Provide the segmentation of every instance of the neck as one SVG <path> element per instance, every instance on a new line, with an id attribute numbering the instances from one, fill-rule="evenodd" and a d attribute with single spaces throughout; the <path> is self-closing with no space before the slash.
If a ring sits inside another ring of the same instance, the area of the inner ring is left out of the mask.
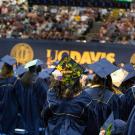
<path id="1" fill-rule="evenodd" d="M 102 87 L 100 84 L 94 84 L 96 85 L 92 85 L 91 88 Z"/>

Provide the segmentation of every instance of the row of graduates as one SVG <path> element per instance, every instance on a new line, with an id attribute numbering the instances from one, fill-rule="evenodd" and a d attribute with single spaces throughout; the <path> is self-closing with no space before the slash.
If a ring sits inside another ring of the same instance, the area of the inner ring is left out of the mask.
<path id="1" fill-rule="evenodd" d="M 42 133 L 46 135 L 98 135 L 102 130 L 107 132 L 103 134 L 122 135 L 135 135 L 135 130 L 132 124 L 134 124 L 135 118 L 134 119 L 135 112 L 134 110 L 131 112 L 135 104 L 135 93 L 134 82 L 133 82 L 135 75 L 134 69 L 129 66 L 125 66 L 124 70 L 125 69 L 128 73 L 121 86 L 120 92 L 113 87 L 111 78 L 110 74 L 119 69 L 113 65 L 105 59 L 101 59 L 100 61 L 90 65 L 86 68 L 93 70 L 92 76 L 89 72 L 85 72 L 84 71 L 85 75 L 80 75 L 74 85 L 71 87 L 63 85 L 62 80 L 62 75 L 55 69 L 46 69 L 43 71 L 41 71 L 41 64 L 39 60 L 35 60 L 25 65 L 25 68 L 19 67 L 16 71 L 17 78 L 13 74 L 13 66 L 16 62 L 15 59 L 8 55 L 0 59 L 3 63 L 0 75 L 0 134 L 5 134 L 9 135 L 18 134 L 23 134 L 36 135 L 41 134 L 40 131 L 41 129 L 45 129 Z M 114 121 L 108 122 L 109 115 L 112 119 L 112 113 Z M 26 129 L 24 130 L 16 130 L 19 129 Z"/>

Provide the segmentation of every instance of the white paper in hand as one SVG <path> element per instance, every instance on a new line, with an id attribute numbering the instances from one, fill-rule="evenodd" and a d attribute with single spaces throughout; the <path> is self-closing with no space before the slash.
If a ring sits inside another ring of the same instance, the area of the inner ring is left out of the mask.
<path id="1" fill-rule="evenodd" d="M 128 73 L 128 72 L 123 69 L 120 69 L 116 71 L 111 74 L 112 82 L 115 86 L 119 87 L 122 83 L 125 78 L 127 77 Z"/>

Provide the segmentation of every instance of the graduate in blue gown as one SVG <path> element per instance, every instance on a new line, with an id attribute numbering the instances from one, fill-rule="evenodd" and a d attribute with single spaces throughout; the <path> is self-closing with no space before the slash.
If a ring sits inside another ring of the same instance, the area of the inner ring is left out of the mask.
<path id="1" fill-rule="evenodd" d="M 101 128 L 100 133 L 99 135 L 124 135 L 124 133 L 126 129 L 127 123 L 126 122 L 119 119 L 114 119 L 114 115 L 113 112 L 112 112 L 105 122 Z"/>
<path id="2" fill-rule="evenodd" d="M 14 133 L 14 129 L 16 128 L 17 115 L 18 111 L 18 104 L 16 95 L 16 91 L 15 86 L 17 82 L 17 77 L 16 79 L 13 75 L 13 66 L 16 62 L 16 60 L 10 56 L 8 55 L 6 55 L 0 60 L 4 63 L 1 70 L 0 77 L 0 134 L 5 134 L 12 135 Z"/>
<path id="3" fill-rule="evenodd" d="M 36 77 L 35 73 L 36 71 L 36 61 L 32 61 L 32 62 L 26 64 L 25 67 L 26 68 L 29 70 L 21 77 L 21 81 L 23 88 L 18 94 L 19 98 L 19 103 L 21 104 L 21 108 L 22 112 L 21 112 L 23 120 L 23 123 L 21 123 L 22 127 L 19 128 L 24 129 L 28 131 L 28 134 L 33 135 L 37 135 L 39 134 L 40 120 L 38 105 L 37 99 L 35 94 L 34 91 L 34 84 Z"/>
<path id="4" fill-rule="evenodd" d="M 128 72 L 128 73 L 127 77 L 124 79 L 120 87 L 120 88 L 124 94 L 126 93 L 129 88 L 133 86 L 135 82 L 134 79 L 135 75 L 135 71 L 133 67 L 133 65 L 129 64 L 126 65 L 122 68 Z"/>
<path id="5" fill-rule="evenodd" d="M 128 75 L 124 80 L 122 85 L 124 86 L 126 85 L 127 90 L 125 90 L 125 94 L 121 97 L 121 100 L 123 104 L 122 109 L 122 111 L 121 111 L 123 115 L 122 114 L 122 119 L 126 121 L 127 121 L 131 111 L 135 104 L 135 95 L 134 97 L 135 93 L 135 89 L 134 85 L 135 85 L 134 81 L 135 77 L 135 72 L 134 70 L 130 71 L 132 72 L 128 71 Z"/>
<path id="6" fill-rule="evenodd" d="M 37 104 L 38 114 L 40 121 L 39 130 L 41 135 L 42 134 L 44 133 L 44 126 L 43 119 L 41 117 L 41 112 L 43 108 L 44 105 L 46 104 L 47 98 L 48 84 L 46 79 L 47 79 L 49 78 L 40 77 L 40 76 L 42 73 L 42 68 L 43 62 L 41 60 L 38 60 L 37 64 L 36 62 L 36 74 L 37 76 L 34 82 L 33 83 L 33 94 L 35 95 Z"/>
<path id="7" fill-rule="evenodd" d="M 130 114 L 127 124 L 126 130 L 124 135 L 135 135 L 135 106 L 134 106 Z"/>
<path id="8" fill-rule="evenodd" d="M 23 89 L 21 93 L 19 93 L 21 98 L 20 97 L 20 102 L 22 107 L 22 111 L 23 121 L 20 125 L 24 125 L 20 127 L 23 128 L 27 130 L 29 134 L 38 135 L 40 131 L 41 128 L 43 128 L 43 121 L 41 118 L 41 112 L 45 103 L 46 103 L 47 93 L 48 88 L 47 84 L 43 79 L 38 77 L 38 73 L 42 70 L 41 65 L 42 64 L 40 60 L 36 59 L 26 64 L 25 67 L 28 71 L 21 77 L 21 80 L 23 85 L 24 91 Z M 21 72 L 25 70 L 21 70 L 20 73 L 23 73 Z M 20 121 L 22 121 L 21 119 Z"/>
<path id="9" fill-rule="evenodd" d="M 43 63 L 39 60 L 38 61 L 36 64 L 36 72 L 37 76 L 34 82 L 34 91 L 33 89 L 35 96 L 36 96 L 39 108 L 40 113 L 41 112 L 45 103 L 46 103 L 47 95 L 48 85 L 46 81 L 44 80 L 45 78 L 40 77 L 39 74 L 42 74 L 42 67 Z"/>
<path id="10" fill-rule="evenodd" d="M 72 65 L 65 62 L 62 62 L 63 64 L 59 66 L 57 70 L 56 70 L 52 73 L 53 75 L 51 79 L 51 83 L 50 88 L 47 95 L 47 104 L 42 113 L 45 123 L 46 127 L 46 131 L 45 134 L 48 135 L 97 135 L 98 131 L 94 113 L 91 109 L 87 107 L 92 101 L 91 99 L 86 92 L 82 91 L 82 89 L 79 80 L 80 75 L 76 78 L 74 78 L 75 82 L 73 80 L 72 75 L 76 75 L 76 73 L 80 73 L 77 68 L 72 68 L 71 69 Z M 66 68 L 65 70 L 64 66 L 68 67 L 68 69 Z M 74 69 L 76 71 L 71 71 Z M 60 73 L 58 69 L 60 69 Z M 72 72 L 70 75 L 70 71 Z M 68 77 L 70 78 L 68 81 Z M 75 65 L 77 64 L 72 64 Z M 89 121 L 89 126 L 88 124 Z"/>
<path id="11" fill-rule="evenodd" d="M 100 128 L 113 110 L 115 119 L 120 117 L 120 100 L 118 96 L 112 92 L 112 81 L 110 75 L 113 72 L 118 69 L 118 68 L 113 65 L 105 59 L 101 59 L 100 61 L 93 64 L 89 65 L 89 68 L 94 71 L 95 74 L 92 82 L 92 86 L 86 89 L 85 90 L 92 99 L 94 103 L 89 106 L 95 111 L 98 123 L 98 127 Z"/>

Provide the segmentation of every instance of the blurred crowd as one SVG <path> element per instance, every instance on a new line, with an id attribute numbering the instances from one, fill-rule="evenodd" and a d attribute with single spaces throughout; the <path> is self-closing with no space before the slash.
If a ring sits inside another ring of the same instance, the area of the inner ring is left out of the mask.
<path id="1" fill-rule="evenodd" d="M 1 0 L 0 3 L 0 38 L 7 38 L 36 39 L 59 40 L 78 40 L 95 41 L 103 43 L 114 43 L 131 44 L 135 45 L 135 7 L 134 5 L 129 9 L 124 10 L 120 9 L 121 10 L 113 9 L 104 9 L 94 8 L 86 7 L 88 8 L 76 7 L 67 7 L 45 6 L 41 6 L 34 5 L 36 6 L 29 7 L 26 0 Z M 96 37 L 89 37 L 89 33 L 93 31 L 90 30 L 97 25 L 92 26 L 97 22 L 101 22 L 101 26 L 96 33 Z"/>
<path id="2" fill-rule="evenodd" d="M 113 11 L 111 10 L 107 10 L 104 12 L 105 18 L 109 12 L 109 16 L 104 22 L 99 31 L 99 39 L 101 43 L 111 42 L 116 43 L 128 44 L 132 44 L 135 45 L 135 9 L 134 4 L 131 9 L 123 10 L 122 9 Z"/>
<path id="3" fill-rule="evenodd" d="M 28 38 L 33 39 L 38 39 L 59 40 L 75 40 L 86 34 L 92 26 L 92 25 L 95 20 L 97 14 L 95 9 L 89 8 L 66 7 L 56 7 L 38 6 L 28 7 L 27 3 L 25 2 L 21 2 L 19 3 L 13 2 L 14 0 L 7 1 L 3 0 L 5 1 L 0 3 L 0 37 L 3 38 L 19 38 L 24 39 Z"/>

